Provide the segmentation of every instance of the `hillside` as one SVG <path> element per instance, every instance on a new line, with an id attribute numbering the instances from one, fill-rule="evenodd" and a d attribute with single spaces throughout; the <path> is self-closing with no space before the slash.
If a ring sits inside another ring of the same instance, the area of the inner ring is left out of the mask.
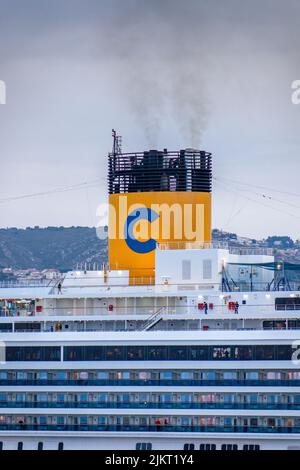
<path id="1" fill-rule="evenodd" d="M 107 258 L 107 244 L 105 240 L 98 239 L 95 228 L 83 227 L 54 227 L 42 228 L 36 227 L 24 229 L 11 228 L 7 229 L 0 229 L 0 268 L 27 269 L 34 268 L 39 270 L 54 268 L 64 271 L 75 268 L 77 264 L 85 263 L 96 263 L 100 266 Z M 275 248 L 276 258 L 300 264 L 300 243 L 288 237 L 271 236 L 264 240 L 249 239 L 240 237 L 233 233 L 223 232 L 214 228 L 213 233 L 213 240 L 225 241 L 238 246 L 259 246 Z"/>
<path id="2" fill-rule="evenodd" d="M 101 264 L 106 258 L 106 242 L 97 238 L 95 229 L 86 227 L 73 227 L 69 228 L 57 227 L 40 228 L 36 227 L 23 230 L 11 228 L 9 229 L 0 229 L 0 267 L 11 267 L 15 269 L 23 269 L 34 268 L 39 269 L 56 268 L 62 271 L 72 269 L 79 263 L 85 262 Z"/>

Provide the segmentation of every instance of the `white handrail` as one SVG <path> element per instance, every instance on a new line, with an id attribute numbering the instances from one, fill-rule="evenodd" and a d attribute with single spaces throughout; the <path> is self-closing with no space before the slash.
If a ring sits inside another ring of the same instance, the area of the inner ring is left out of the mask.
<path id="1" fill-rule="evenodd" d="M 140 329 L 141 331 L 145 331 L 158 322 L 162 317 L 162 312 L 164 311 L 165 307 L 160 307 L 157 312 L 153 313 L 144 323 Z"/>

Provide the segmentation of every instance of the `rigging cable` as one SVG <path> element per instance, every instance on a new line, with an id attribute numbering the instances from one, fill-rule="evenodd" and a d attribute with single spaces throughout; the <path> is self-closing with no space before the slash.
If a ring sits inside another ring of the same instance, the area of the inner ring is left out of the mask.
<path id="1" fill-rule="evenodd" d="M 231 192 L 235 194 L 239 194 L 239 195 L 247 200 L 263 206 L 269 208 L 267 209 L 272 209 L 278 212 L 285 213 L 283 214 L 288 215 L 294 218 L 296 218 L 300 219 L 300 216 L 293 214 L 290 213 L 282 209 L 264 203 L 264 202 L 256 200 L 247 196 L 248 195 L 243 194 L 241 190 L 233 189 L 231 188 L 233 187 L 228 188 L 224 183 L 220 181 L 215 178 L 216 182 L 220 185 L 221 185 L 221 189 L 225 190 L 226 191 Z"/>
<path id="2" fill-rule="evenodd" d="M 61 188 L 57 188 L 52 190 L 43 191 L 35 193 L 33 193 L 17 196 L 6 198 L 0 199 L 0 204 L 2 203 L 15 201 L 30 198 L 47 195 L 52 194 L 60 193 L 69 191 L 85 189 L 96 185 L 96 183 L 99 184 L 99 182 L 103 181 L 103 178 L 98 178 L 98 179 L 77 184 Z"/>
<path id="3" fill-rule="evenodd" d="M 279 199 L 273 196 L 269 195 L 265 193 L 251 191 L 244 188 L 235 187 L 237 188 L 234 188 L 238 191 L 251 193 L 264 198 L 265 199 L 283 204 L 299 209 L 300 208 L 299 204 L 296 204 Z M 236 186 L 237 185 L 247 185 L 247 183 L 241 183 L 233 180 L 232 179 L 230 184 L 232 187 L 232 184 Z M 223 181 L 222 183 L 222 178 L 215 178 L 214 176 L 214 180 L 224 184 L 226 185 L 229 184 Z M 250 184 L 248 184 L 248 186 L 253 186 Z M 223 179 L 226 180 L 226 178 Z"/>

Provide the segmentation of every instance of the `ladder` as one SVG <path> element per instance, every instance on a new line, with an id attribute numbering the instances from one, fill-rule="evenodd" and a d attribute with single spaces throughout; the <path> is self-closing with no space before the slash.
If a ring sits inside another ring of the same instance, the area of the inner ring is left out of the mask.
<path id="1" fill-rule="evenodd" d="M 160 307 L 159 309 L 148 317 L 144 323 L 139 329 L 141 331 L 145 331 L 149 330 L 154 326 L 163 318 L 163 314 L 165 310 L 165 307 Z"/>

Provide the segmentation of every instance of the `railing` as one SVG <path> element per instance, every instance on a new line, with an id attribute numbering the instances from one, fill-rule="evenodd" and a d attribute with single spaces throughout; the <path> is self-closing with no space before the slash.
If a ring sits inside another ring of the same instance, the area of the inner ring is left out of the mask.
<path id="1" fill-rule="evenodd" d="M 32 288 L 49 287 L 54 284 L 55 280 L 49 280 L 51 281 L 44 279 L 45 280 L 24 279 L 17 279 L 19 280 L 1 281 L 0 282 L 0 288 Z"/>
<path id="2" fill-rule="evenodd" d="M 103 432 L 107 431 L 122 432 L 161 432 L 165 433 L 172 432 L 181 432 L 185 433 L 189 432 L 202 433 L 268 433 L 275 434 L 300 433 L 300 427 L 266 426 L 189 426 L 184 425 L 180 426 L 164 425 L 95 425 L 73 424 L 52 425 L 34 424 L 0 424 L 0 431 L 78 431 Z"/>
<path id="3" fill-rule="evenodd" d="M 289 281 L 289 283 L 285 285 L 276 285 L 274 288 L 274 285 L 268 282 L 246 281 L 240 281 L 240 282 L 232 280 L 227 280 L 227 287 L 222 289 L 224 293 L 225 292 L 257 292 L 255 291 L 262 292 L 288 292 L 295 291 L 300 292 L 300 281 Z"/>
<path id="4" fill-rule="evenodd" d="M 208 242 L 186 241 L 179 241 L 177 242 L 162 242 L 157 244 L 157 248 L 160 250 L 167 250 L 190 249 L 227 249 L 231 254 L 250 255 L 266 255 L 273 256 L 275 251 L 271 248 L 265 247 L 258 247 L 238 246 L 232 245 L 227 242 L 217 241 Z"/>
<path id="5" fill-rule="evenodd" d="M 300 310 L 300 303 L 296 304 L 275 304 L 275 310 L 280 311 L 287 311 Z"/>
<path id="6" fill-rule="evenodd" d="M 36 281 L 0 282 L 0 288 L 33 288 L 50 287 L 48 294 L 62 299 L 65 294 L 75 294 L 80 296 L 81 292 L 84 298 L 90 289 L 96 289 L 100 292 L 118 292 L 122 291 L 129 293 L 136 290 L 142 292 L 146 289 L 152 293 L 166 291 L 172 292 L 193 291 L 220 291 L 226 293 L 239 292 L 243 293 L 258 292 L 300 292 L 300 281 L 289 281 L 288 285 L 274 285 L 267 282 L 240 282 L 227 280 L 226 286 L 220 282 L 216 283 L 210 282 L 196 282 L 174 283 L 170 281 L 156 282 L 153 277 L 141 277 L 137 278 L 132 278 L 126 283 L 121 283 L 101 284 L 99 278 L 95 278 L 95 282 L 88 284 L 81 284 L 74 279 L 70 279 L 64 284 L 62 280 L 62 290 L 58 291 L 57 281 Z M 1 297 L 1 289 L 0 291 L 0 299 Z M 81 281 L 85 280 L 82 277 Z"/>
<path id="7" fill-rule="evenodd" d="M 61 294 L 62 292 L 62 287 L 65 277 L 66 276 L 59 278 L 53 281 L 49 286 L 53 286 L 52 287 L 49 293 L 50 295 L 54 295 L 57 291 L 57 294 Z"/>
<path id="8" fill-rule="evenodd" d="M 204 309 L 198 309 L 197 305 L 190 306 L 186 305 L 180 305 L 174 306 L 164 305 L 157 307 L 142 307 L 138 306 L 134 307 L 114 307 L 110 310 L 108 306 L 102 307 L 86 307 L 82 306 L 56 307 L 43 307 L 42 312 L 28 311 L 12 309 L 8 310 L 7 307 L 0 307 L 0 317 L 28 317 L 28 322 L 32 316 L 42 320 L 44 316 L 68 316 L 72 317 L 81 316 L 120 316 L 120 320 L 129 315 L 140 316 L 145 315 L 153 317 L 159 313 L 164 316 L 169 316 L 173 317 L 176 315 L 182 316 L 181 320 L 185 318 L 189 315 L 193 315 L 193 319 L 225 318 L 234 318 L 238 319 L 247 318 L 261 318 L 265 320 L 274 319 L 278 318 L 278 312 L 285 311 L 290 312 L 295 311 L 299 311 L 300 318 L 300 303 L 292 305 L 258 304 L 253 305 L 249 304 L 245 305 L 240 304 L 237 311 L 229 310 L 228 305 L 222 304 L 213 304 L 213 308 L 208 308 L 206 315 Z M 154 309 L 159 307 L 159 311 Z M 287 319 L 283 316 L 282 320 Z M 142 318 L 141 321 L 146 321 Z"/>
<path id="9" fill-rule="evenodd" d="M 0 408 L 28 408 L 73 409 L 79 408 L 98 409 L 175 409 L 212 409 L 216 410 L 221 409 L 250 410 L 300 410 L 300 404 L 267 404 L 235 403 L 190 403 L 186 402 L 182 403 L 164 402 L 153 403 L 145 402 L 136 403 L 130 402 L 108 402 L 104 403 L 82 402 L 78 401 L 61 403 L 34 401 L 36 402 L 0 402 Z"/>
<path id="10" fill-rule="evenodd" d="M 0 386 L 144 386 L 166 386 L 170 387 L 187 386 L 231 386 L 250 386 L 287 387 L 300 387 L 300 380 L 248 380 L 244 379 L 238 380 L 175 380 L 159 379 L 161 380 L 149 379 L 128 380 L 124 379 L 112 380 L 90 379 L 71 379 L 61 380 L 63 379 L 45 380 L 40 379 L 34 380 L 11 379 L 13 380 L 0 380 Z"/>
<path id="11" fill-rule="evenodd" d="M 57 333 L 64 332 L 110 332 L 146 331 L 152 328 L 145 329 L 144 327 L 134 326 L 127 328 L 122 328 L 113 326 L 108 328 L 103 329 L 103 328 L 95 329 L 83 327 L 84 328 L 61 329 L 57 330 L 48 328 L 38 330 L 34 329 L 19 329 L 14 331 L 10 330 L 3 330 L 2 331 L 0 327 L 0 333 L 48 333 L 53 332 Z M 197 326 L 194 325 L 191 327 L 188 325 L 181 326 L 177 328 L 173 326 L 164 325 L 164 328 L 158 328 L 157 331 L 200 331 L 198 330 L 205 331 L 284 331 L 288 330 L 296 331 L 300 330 L 300 326 L 296 327 L 270 328 L 259 327 L 255 328 L 254 327 L 236 328 L 231 327 L 224 330 L 224 328 L 209 327 L 209 328 L 197 325 Z"/>
<path id="12" fill-rule="evenodd" d="M 158 311 L 151 315 L 139 329 L 139 330 L 144 331 L 146 331 L 150 329 L 162 319 L 165 307 L 162 307 L 158 309 Z"/>

